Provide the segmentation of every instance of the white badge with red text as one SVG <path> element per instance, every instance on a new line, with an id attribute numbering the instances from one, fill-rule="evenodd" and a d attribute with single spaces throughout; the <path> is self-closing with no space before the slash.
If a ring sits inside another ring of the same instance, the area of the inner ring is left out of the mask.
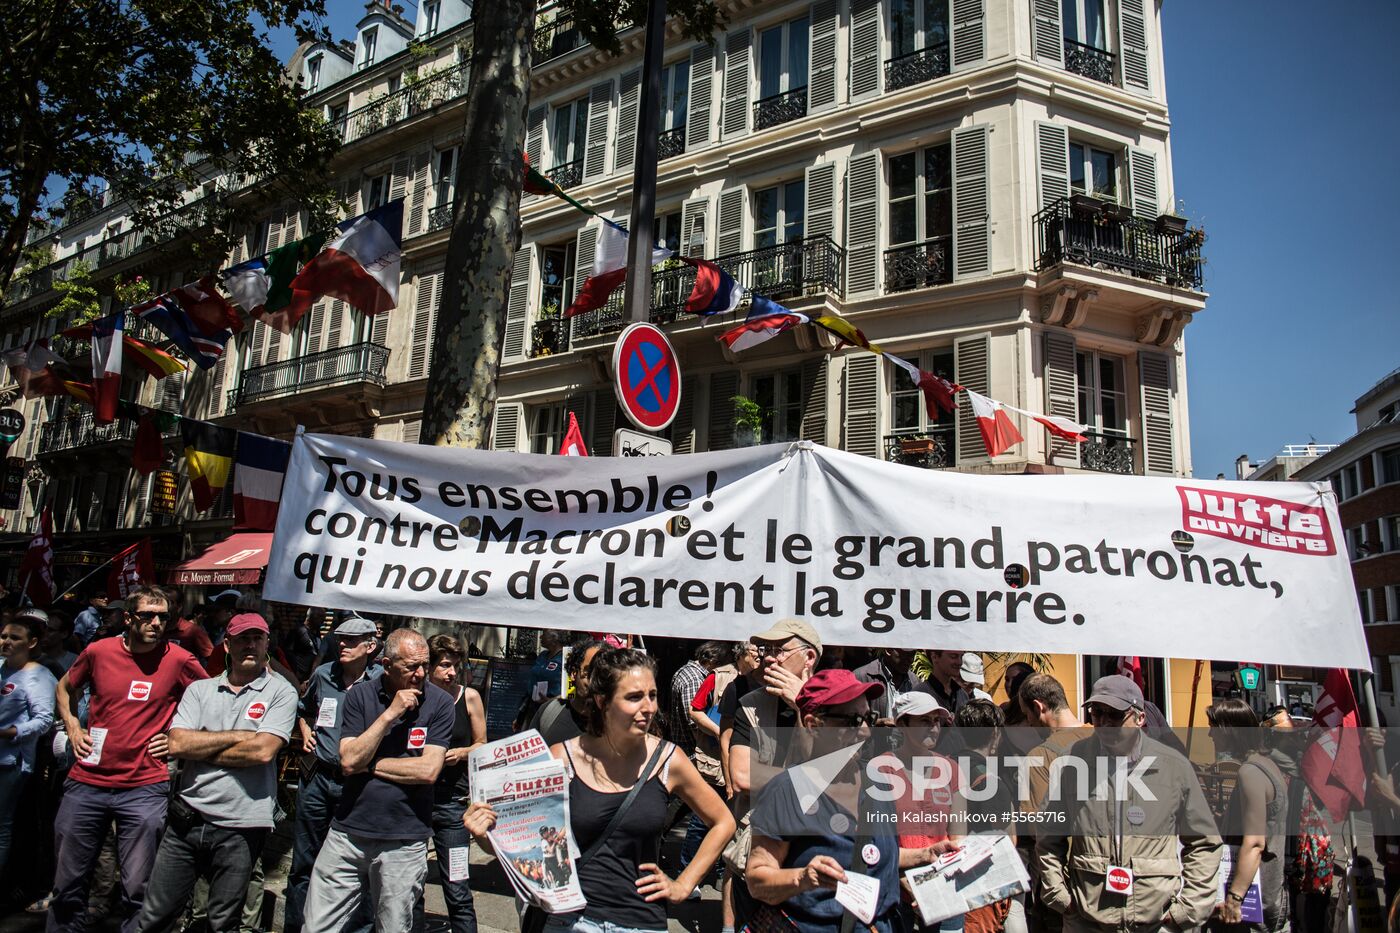
<path id="1" fill-rule="evenodd" d="M 1107 870 L 1106 883 L 1107 890 L 1113 893 L 1125 896 L 1132 895 L 1134 879 L 1132 871 L 1126 867 L 1110 865 Z"/>
<path id="2" fill-rule="evenodd" d="M 134 680 L 130 682 L 127 696 L 127 700 L 144 702 L 148 700 L 152 689 L 152 682 Z"/>
<path id="3" fill-rule="evenodd" d="M 422 749 L 426 743 L 427 730 L 423 727 L 414 727 L 409 730 L 407 745 L 409 749 Z"/>
<path id="4" fill-rule="evenodd" d="M 336 724 L 338 705 L 338 699 L 333 697 L 327 697 L 322 699 L 315 724 L 317 728 L 333 728 Z"/>
<path id="5" fill-rule="evenodd" d="M 260 701 L 259 701 L 250 704 L 244 714 L 249 721 L 258 722 L 262 720 L 266 714 L 267 710 L 266 704 Z"/>

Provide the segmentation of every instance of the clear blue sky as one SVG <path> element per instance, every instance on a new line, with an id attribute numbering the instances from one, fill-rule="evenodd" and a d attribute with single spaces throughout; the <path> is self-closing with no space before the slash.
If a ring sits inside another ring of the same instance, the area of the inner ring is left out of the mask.
<path id="1" fill-rule="evenodd" d="M 1384 270 L 1400 265 L 1400 61 L 1393 44 L 1400 33 L 1400 4 L 1390 0 L 1351 0 L 1331 7 L 1301 0 L 1165 0 L 1163 13 L 1176 190 L 1191 220 L 1208 231 L 1206 281 L 1211 301 L 1186 331 L 1193 460 L 1196 476 L 1233 475 L 1233 461 L 1241 453 L 1263 460 L 1287 443 L 1340 442 L 1355 431 L 1350 410 L 1355 398 L 1400 363 L 1400 304 Z M 328 23 L 337 38 L 352 38 L 364 5 L 356 0 L 328 0 Z M 289 55 L 293 44 L 282 40 L 278 49 Z"/>

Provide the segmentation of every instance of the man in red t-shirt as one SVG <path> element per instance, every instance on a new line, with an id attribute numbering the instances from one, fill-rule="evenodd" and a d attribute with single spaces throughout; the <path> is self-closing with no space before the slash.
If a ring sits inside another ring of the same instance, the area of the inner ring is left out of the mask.
<path id="1" fill-rule="evenodd" d="M 133 933 L 164 825 L 169 792 L 166 732 L 186 686 L 207 676 L 194 655 L 164 639 L 172 617 L 173 600 L 163 589 L 148 585 L 128 597 L 127 627 L 122 637 L 94 640 L 81 654 L 57 686 L 56 707 L 72 744 L 74 760 L 55 822 L 57 865 L 47 931 L 85 930 L 89 883 L 108 825 L 115 820 L 122 884 L 120 911 L 123 933 Z M 77 700 L 84 687 L 91 689 L 86 730 L 77 718 Z"/>

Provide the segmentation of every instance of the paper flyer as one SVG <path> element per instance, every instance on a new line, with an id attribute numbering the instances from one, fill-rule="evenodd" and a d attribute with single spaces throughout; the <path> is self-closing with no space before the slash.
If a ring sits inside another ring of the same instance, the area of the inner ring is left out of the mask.
<path id="1" fill-rule="evenodd" d="M 478 794 L 479 783 L 478 776 L 481 772 L 550 759 L 549 747 L 537 730 L 529 729 L 517 734 L 485 744 L 472 751 L 468 757 L 468 774 L 472 802 L 481 802 L 485 799 Z"/>
<path id="2" fill-rule="evenodd" d="M 586 904 L 573 865 L 579 853 L 570 829 L 568 777 L 564 763 L 550 757 L 545 761 L 481 770 L 472 785 L 473 794 L 492 807 L 497 816 L 496 826 L 488 835 L 500 864 L 521 898 L 552 914 L 581 910 Z"/>

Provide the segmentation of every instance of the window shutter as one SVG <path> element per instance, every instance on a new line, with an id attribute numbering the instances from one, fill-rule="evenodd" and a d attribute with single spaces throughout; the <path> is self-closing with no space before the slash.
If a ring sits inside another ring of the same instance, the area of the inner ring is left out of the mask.
<path id="1" fill-rule="evenodd" d="M 542 165 L 544 132 L 547 108 L 542 106 L 530 110 L 527 117 L 526 153 L 532 168 L 542 173 L 546 168 Z"/>
<path id="2" fill-rule="evenodd" d="M 713 47 L 707 43 L 692 49 L 690 61 L 690 83 L 688 97 L 688 121 L 686 129 L 686 149 L 709 144 L 711 137 L 711 124 L 712 92 L 715 52 Z"/>
<path id="3" fill-rule="evenodd" d="M 1129 182 L 1131 202 L 1133 213 L 1141 218 L 1154 220 L 1159 215 L 1158 204 L 1157 166 L 1155 153 L 1137 148 L 1129 148 Z"/>
<path id="4" fill-rule="evenodd" d="M 879 0 L 852 0 L 850 35 L 850 98 L 853 102 L 878 94 L 881 87 L 881 44 L 880 35 L 881 5 Z"/>
<path id="5" fill-rule="evenodd" d="M 1061 0 L 1032 0 L 1032 36 L 1034 57 L 1043 63 L 1063 67 L 1064 37 L 1063 33 Z"/>
<path id="6" fill-rule="evenodd" d="M 811 6 L 809 25 L 809 51 L 808 113 L 835 106 L 836 102 L 836 59 L 838 24 L 838 10 L 836 0 L 819 0 Z"/>
<path id="7" fill-rule="evenodd" d="M 1150 90 L 1147 30 L 1147 9 L 1146 0 L 1119 0 L 1119 44 L 1123 83 L 1125 87 L 1146 92 Z"/>
<path id="8" fill-rule="evenodd" d="M 1058 331 L 1048 331 L 1043 334 L 1045 413 L 1078 421 L 1078 392 L 1076 358 L 1076 342 L 1074 336 Z M 1080 444 L 1064 440 L 1046 432 L 1048 461 L 1056 465 L 1078 467 L 1080 463 Z"/>
<path id="9" fill-rule="evenodd" d="M 836 166 L 834 162 L 825 162 L 806 168 L 805 186 L 804 237 L 810 238 L 824 236 L 835 238 L 834 222 L 835 172 Z"/>
<path id="10" fill-rule="evenodd" d="M 419 153 L 413 160 L 412 194 L 409 207 L 408 228 L 408 236 L 417 235 L 423 231 L 426 211 L 425 209 L 428 185 L 430 157 L 428 153 Z"/>
<path id="11" fill-rule="evenodd" d="M 742 186 L 720 192 L 718 206 L 718 226 L 716 246 L 716 257 L 724 257 L 743 252 L 744 248 L 744 219 L 746 195 L 746 188 Z"/>
<path id="12" fill-rule="evenodd" d="M 729 138 L 746 132 L 749 124 L 750 94 L 751 81 L 750 64 L 751 28 L 731 31 L 726 34 L 726 50 L 724 68 L 724 81 L 722 123 L 722 137 Z"/>
<path id="13" fill-rule="evenodd" d="M 407 378 L 412 379 L 425 378 L 428 372 L 435 333 L 435 323 L 443 272 L 420 274 L 417 286 L 411 345 Z"/>
<path id="14" fill-rule="evenodd" d="M 990 335 L 982 333 L 956 339 L 954 343 L 954 381 L 973 391 L 986 395 L 990 393 Z M 972 411 L 972 406 L 964 399 L 958 406 L 956 432 L 957 464 L 988 460 L 988 455 L 977 420 Z"/>
<path id="15" fill-rule="evenodd" d="M 828 443 L 827 430 L 828 411 L 827 392 L 829 356 L 823 355 L 803 361 L 801 369 L 802 408 L 800 434 L 801 439 L 824 445 Z"/>
<path id="16" fill-rule="evenodd" d="M 283 335 L 281 331 L 275 328 L 268 327 L 267 332 L 267 337 L 264 358 L 264 365 L 275 363 L 279 360 L 281 346 Z"/>
<path id="17" fill-rule="evenodd" d="M 1172 372 L 1171 358 L 1164 354 L 1140 350 L 1138 357 L 1142 419 L 1143 463 L 1147 474 L 1175 474 L 1174 435 L 1171 382 Z"/>
<path id="18" fill-rule="evenodd" d="M 716 372 L 711 377 L 710 387 L 707 449 L 713 451 L 734 449 L 735 445 L 735 427 L 734 420 L 735 408 L 733 399 L 738 393 L 739 375 L 735 370 Z"/>
<path id="19" fill-rule="evenodd" d="M 160 400 L 156 407 L 167 412 L 181 412 L 187 373 L 179 372 L 170 374 L 159 381 L 160 389 Z"/>
<path id="20" fill-rule="evenodd" d="M 1055 202 L 1068 197 L 1070 193 L 1070 172 L 1068 150 L 1068 128 L 1053 123 L 1036 122 L 1037 159 L 1040 194 L 1039 208 L 1043 210 Z"/>
<path id="21" fill-rule="evenodd" d="M 955 279 L 986 274 L 990 267 L 988 149 L 989 128 L 984 124 L 954 131 L 952 139 L 953 158 L 954 234 Z"/>
<path id="22" fill-rule="evenodd" d="M 634 70 L 622 76 L 619 87 L 619 112 L 614 168 L 617 172 L 632 172 L 635 161 L 640 95 L 640 70 Z"/>
<path id="23" fill-rule="evenodd" d="M 266 249 L 269 252 L 281 245 L 281 240 L 283 223 L 280 216 L 275 215 L 269 219 Z"/>
<path id="24" fill-rule="evenodd" d="M 985 59 L 985 0 L 952 0 L 951 68 L 955 70 L 979 64 Z"/>
<path id="25" fill-rule="evenodd" d="M 343 325 L 345 317 L 345 301 L 336 298 L 330 305 L 327 317 L 327 334 L 324 346 L 326 350 L 337 349 L 341 346 Z M 381 313 L 376 319 L 383 318 L 387 321 L 387 313 Z"/>
<path id="26" fill-rule="evenodd" d="M 150 517 L 149 506 L 155 473 L 150 473 L 138 480 L 139 490 L 133 510 L 133 528 L 145 528 Z"/>
<path id="27" fill-rule="evenodd" d="M 846 185 L 846 260 L 847 267 L 846 290 L 847 296 L 874 291 L 878 285 L 878 253 L 879 241 L 878 204 L 881 157 L 879 150 L 851 158 L 847 168 Z"/>
<path id="28" fill-rule="evenodd" d="M 594 85 L 590 92 L 588 121 L 586 133 L 586 148 L 584 170 L 584 179 L 591 179 L 603 176 L 607 173 L 607 151 L 613 82 L 610 80 Z"/>
<path id="29" fill-rule="evenodd" d="M 322 334 L 324 326 L 324 320 L 328 299 L 324 298 L 314 303 L 310 314 L 303 320 L 302 325 L 305 329 L 305 355 L 317 354 L 322 348 Z"/>
<path id="30" fill-rule="evenodd" d="M 524 244 L 518 249 L 514 258 L 510 283 L 502 355 L 503 360 L 511 360 L 523 357 L 525 348 L 531 273 L 535 263 L 535 244 Z"/>
<path id="31" fill-rule="evenodd" d="M 347 213 L 347 217 L 360 215 L 363 195 L 363 185 L 361 179 L 347 179 L 345 200 Z"/>
<path id="32" fill-rule="evenodd" d="M 592 273 L 596 255 L 597 243 L 601 228 L 597 226 L 591 226 L 580 229 L 576 235 L 575 268 L 572 295 L 577 296 L 582 288 L 585 281 Z M 561 314 L 568 309 L 560 309 Z M 577 318 L 573 320 L 583 320 L 583 318 Z"/>
<path id="33" fill-rule="evenodd" d="M 613 436 L 617 420 L 618 408 L 612 389 L 599 389 L 592 393 L 593 416 L 589 436 L 589 453 L 593 456 L 609 456 L 613 454 Z"/>
<path id="34" fill-rule="evenodd" d="M 421 442 L 421 436 L 422 420 L 420 419 L 406 420 L 402 423 L 402 442 L 412 444 L 417 444 Z"/>
<path id="35" fill-rule="evenodd" d="M 229 363 L 229 350 L 226 350 L 220 357 L 212 369 L 211 388 L 208 409 L 210 417 L 218 416 L 224 412 L 226 404 L 225 388 Z"/>
<path id="36" fill-rule="evenodd" d="M 687 454 L 695 452 L 695 439 L 694 406 L 698 380 L 693 376 L 683 376 L 681 394 L 675 418 L 670 427 L 670 435 L 674 454 Z"/>
<path id="37" fill-rule="evenodd" d="M 682 204 L 682 227 L 680 252 L 684 257 L 706 257 L 707 237 L 706 233 L 709 198 L 702 197 L 689 200 Z"/>
<path id="38" fill-rule="evenodd" d="M 871 354 L 846 356 L 843 377 L 843 429 L 842 448 L 848 452 L 871 457 L 878 457 L 880 452 L 879 421 L 879 357 Z"/>
<path id="39" fill-rule="evenodd" d="M 519 403 L 498 403 L 495 407 L 493 419 L 491 445 L 492 450 L 515 451 L 519 450 L 519 436 L 523 406 Z"/>
<path id="40" fill-rule="evenodd" d="M 289 211 L 284 221 L 282 229 L 281 245 L 286 245 L 299 239 L 302 226 L 300 209 L 294 206 Z"/>
<path id="41" fill-rule="evenodd" d="M 393 165 L 389 191 L 387 201 L 393 201 L 405 197 L 407 189 L 411 167 L 411 160 L 404 158 L 396 161 Z"/>

